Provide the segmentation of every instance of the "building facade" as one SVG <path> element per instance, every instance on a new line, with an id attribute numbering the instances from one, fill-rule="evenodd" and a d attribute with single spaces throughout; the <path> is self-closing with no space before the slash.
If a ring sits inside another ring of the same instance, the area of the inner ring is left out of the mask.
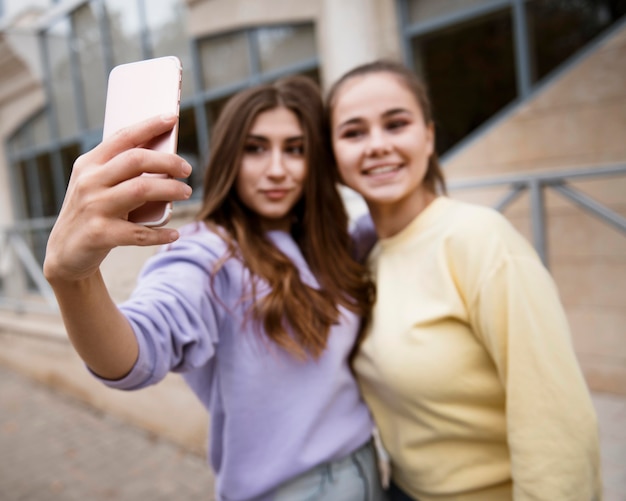
<path id="1" fill-rule="evenodd" d="M 101 141 L 107 74 L 116 64 L 165 55 L 178 55 L 184 67 L 178 152 L 195 167 L 189 182 L 199 189 L 210 148 L 211 128 L 224 102 L 239 89 L 294 73 L 309 75 L 325 89 L 343 72 L 360 63 L 383 57 L 404 61 L 426 80 L 434 106 L 438 149 L 452 187 L 451 195 L 498 207 L 532 240 L 555 276 L 572 325 L 576 349 L 592 389 L 626 393 L 626 245 L 624 221 L 626 214 L 626 89 L 626 2 L 622 0 L 314 0 L 303 2 L 283 0 L 0 0 L 0 269 L 1 307 L 28 310 L 24 297 L 36 299 L 47 291 L 37 272 L 42 261 L 48 232 L 61 206 L 74 159 Z M 154 249 L 115 249 L 102 268 L 116 300 L 126 298 L 142 263 Z M 197 189 L 194 200 L 176 205 L 173 225 L 183 224 L 193 216 L 201 191 Z M 561 196 L 552 187 L 576 188 L 586 212 Z M 365 209 L 360 199 L 346 190 L 346 202 L 353 215 Z M 595 200 L 601 205 L 595 213 L 588 206 Z M 500 181 L 481 184 L 478 178 Z"/>

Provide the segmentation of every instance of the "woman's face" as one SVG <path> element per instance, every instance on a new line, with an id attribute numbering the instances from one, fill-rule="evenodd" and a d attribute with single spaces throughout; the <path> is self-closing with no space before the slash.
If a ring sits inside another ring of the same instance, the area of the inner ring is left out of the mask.
<path id="1" fill-rule="evenodd" d="M 304 149 L 304 135 L 296 115 L 285 107 L 279 107 L 260 113 L 256 118 L 246 137 L 243 155 L 236 183 L 236 191 L 243 204 L 261 216 L 265 229 L 277 229 L 288 230 L 291 225 L 290 212 L 301 196 L 307 173 L 307 167 Z"/>
<path id="2" fill-rule="evenodd" d="M 390 73 L 380 72 L 353 77 L 342 84 L 335 96 L 332 112 L 332 142 L 340 173 L 345 183 L 363 196 L 372 211 L 386 210 L 411 212 L 424 198 L 426 191 L 422 183 L 427 171 L 429 158 L 434 151 L 434 134 L 431 126 L 425 123 L 421 109 L 416 98 L 396 76 Z"/>

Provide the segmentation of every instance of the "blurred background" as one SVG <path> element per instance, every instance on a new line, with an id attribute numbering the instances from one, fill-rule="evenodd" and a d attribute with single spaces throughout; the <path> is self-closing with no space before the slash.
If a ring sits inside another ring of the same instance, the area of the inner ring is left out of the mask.
<path id="1" fill-rule="evenodd" d="M 528 237 L 556 279 L 572 328 L 575 348 L 591 390 L 626 397 L 626 69 L 626 0 L 247 0 L 0 0 L 0 364 L 201 454 L 205 448 L 207 416 L 177 375 L 171 375 L 159 386 L 131 395 L 105 389 L 90 379 L 67 341 L 53 296 L 40 271 L 48 234 L 62 203 L 75 158 L 101 141 L 107 74 L 116 64 L 165 55 L 178 55 L 184 67 L 178 152 L 195 167 L 189 182 L 196 189 L 193 200 L 175 205 L 173 225 L 188 223 L 198 206 L 203 169 L 210 152 L 211 128 L 223 104 L 234 93 L 250 85 L 297 73 L 312 77 L 325 89 L 350 67 L 381 57 L 403 61 L 425 79 L 433 101 L 437 132 L 437 144 L 453 196 L 498 208 Z M 142 263 L 155 249 L 116 249 L 107 259 L 102 270 L 116 300 L 127 298 Z M 344 188 L 346 206 L 353 217 L 366 210 L 361 199 Z"/>

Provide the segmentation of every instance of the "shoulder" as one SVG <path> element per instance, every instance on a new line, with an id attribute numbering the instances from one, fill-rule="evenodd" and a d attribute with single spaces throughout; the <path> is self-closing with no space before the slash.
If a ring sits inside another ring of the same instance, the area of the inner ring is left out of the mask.
<path id="1" fill-rule="evenodd" d="M 535 252 L 530 243 L 513 225 L 503 214 L 490 207 L 447 198 L 447 217 L 442 221 L 446 226 L 446 232 L 450 246 L 464 253 L 475 249 L 484 257 L 486 250 L 498 251 L 505 255 L 516 256 L 535 256 Z"/>
<path id="2" fill-rule="evenodd" d="M 458 286 L 468 299 L 476 297 L 481 288 L 498 274 L 514 276 L 518 273 L 529 273 L 521 270 L 541 270 L 543 266 L 533 246 L 501 213 L 489 207 L 453 200 L 449 200 L 448 217 L 442 216 L 442 230 L 445 236 L 443 240 L 443 251 L 447 265 Z"/>
<path id="3" fill-rule="evenodd" d="M 445 219 L 448 223 L 450 228 L 460 235 L 479 236 L 496 231 L 503 231 L 506 227 L 510 225 L 504 216 L 493 208 L 487 206 L 471 203 L 449 198 L 445 198 Z"/>

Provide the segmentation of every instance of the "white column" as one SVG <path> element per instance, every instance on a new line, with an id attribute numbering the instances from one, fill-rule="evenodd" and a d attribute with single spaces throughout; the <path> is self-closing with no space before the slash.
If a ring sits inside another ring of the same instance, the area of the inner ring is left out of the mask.
<path id="1" fill-rule="evenodd" d="M 396 8 L 396 0 L 319 0 L 318 48 L 322 63 L 322 83 L 325 89 L 345 72 L 356 66 L 382 57 L 400 59 L 401 47 Z"/>
<path id="2" fill-rule="evenodd" d="M 377 21 L 375 17 L 376 10 L 375 6 L 376 0 L 321 0 L 320 35 L 320 52 L 322 63 L 322 76 L 324 88 L 328 88 L 329 85 L 346 71 L 357 65 L 376 59 L 379 53 L 377 39 Z"/>

